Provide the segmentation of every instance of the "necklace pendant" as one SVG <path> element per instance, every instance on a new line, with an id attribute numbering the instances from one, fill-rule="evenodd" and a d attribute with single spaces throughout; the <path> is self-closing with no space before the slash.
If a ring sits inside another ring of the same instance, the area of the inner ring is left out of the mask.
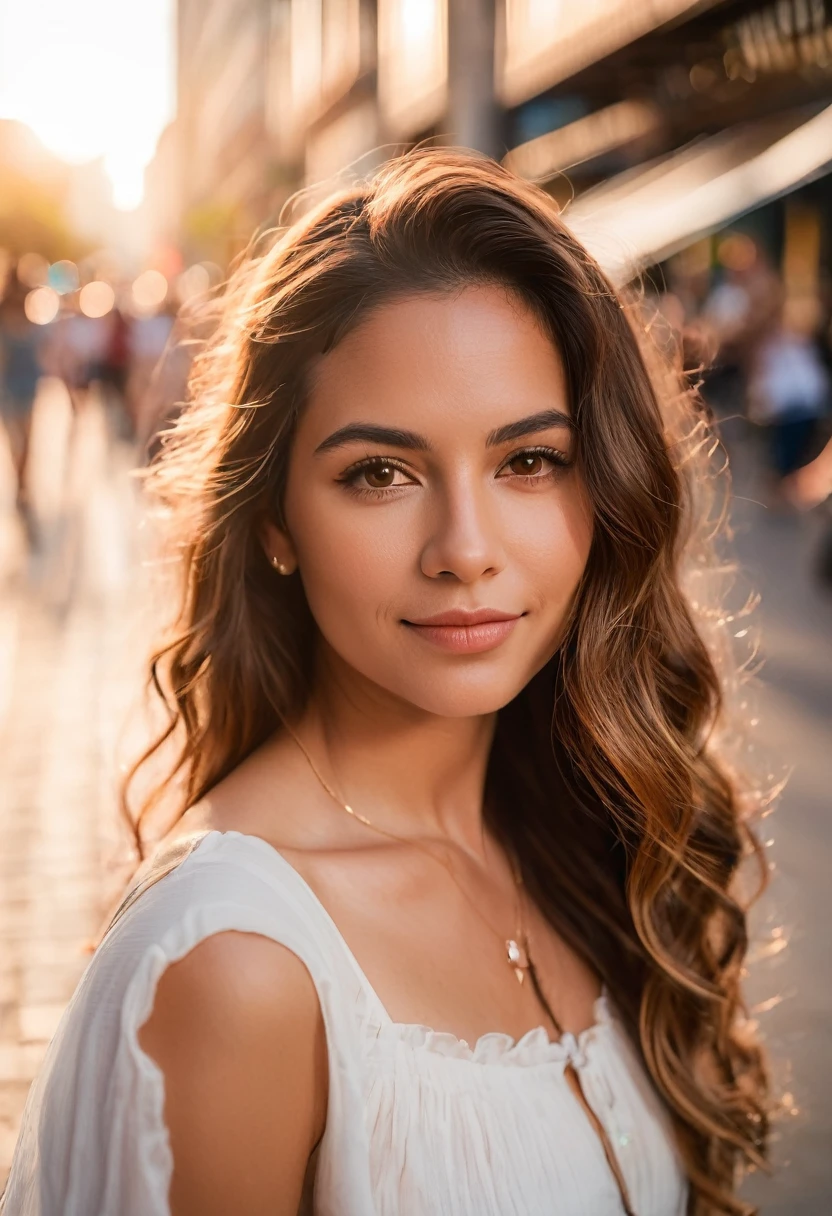
<path id="1" fill-rule="evenodd" d="M 522 946 L 514 939 L 508 939 L 506 942 L 506 951 L 507 961 L 514 971 L 516 977 L 519 984 L 523 984 L 525 978 L 525 974 L 529 967 L 529 961 L 527 952 L 524 946 Z"/>

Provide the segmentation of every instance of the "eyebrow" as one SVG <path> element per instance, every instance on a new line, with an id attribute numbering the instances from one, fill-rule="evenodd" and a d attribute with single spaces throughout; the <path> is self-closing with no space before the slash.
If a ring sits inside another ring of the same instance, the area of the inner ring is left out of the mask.
<path id="1" fill-rule="evenodd" d="M 356 442 L 373 443 L 419 451 L 427 451 L 431 446 L 426 438 L 414 432 L 402 429 L 391 428 L 370 423 L 353 423 L 336 430 L 316 448 L 316 454 L 332 450 Z"/>
<path id="2" fill-rule="evenodd" d="M 557 427 L 573 429 L 573 423 L 571 417 L 556 409 L 547 409 L 505 425 L 492 431 L 487 438 L 487 447 L 496 446 L 522 438 L 527 435 Z"/>
<path id="3" fill-rule="evenodd" d="M 315 450 L 316 454 L 327 452 L 356 442 L 372 443 L 416 451 L 428 451 L 432 448 L 427 438 L 415 432 L 403 429 L 386 427 L 371 423 L 351 423 L 337 430 L 320 443 Z M 572 420 L 560 410 L 547 409 L 497 428 L 489 433 L 486 442 L 489 447 L 498 446 L 537 432 L 557 427 L 573 429 Z"/>

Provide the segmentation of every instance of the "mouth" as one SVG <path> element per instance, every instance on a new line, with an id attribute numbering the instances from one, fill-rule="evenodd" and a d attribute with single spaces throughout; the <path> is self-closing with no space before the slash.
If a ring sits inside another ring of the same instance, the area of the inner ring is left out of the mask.
<path id="1" fill-rule="evenodd" d="M 468 654 L 482 653 L 494 649 L 506 641 L 524 614 L 510 613 L 488 608 L 473 610 L 455 610 L 416 620 L 403 620 L 402 624 L 428 644 L 451 653 Z"/>

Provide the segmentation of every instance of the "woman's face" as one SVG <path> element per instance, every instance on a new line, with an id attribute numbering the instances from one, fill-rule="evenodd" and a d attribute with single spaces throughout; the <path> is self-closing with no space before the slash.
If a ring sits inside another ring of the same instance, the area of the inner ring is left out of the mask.
<path id="1" fill-rule="evenodd" d="M 452 295 L 414 294 L 379 307 L 317 364 L 291 455 L 284 508 L 286 532 L 268 524 L 263 537 L 269 555 L 299 567 L 309 606 L 320 630 L 326 663 L 346 668 L 349 676 L 432 714 L 455 717 L 488 714 L 510 702 L 554 653 L 589 552 L 593 525 L 586 494 L 573 460 L 575 449 L 564 371 L 558 351 L 522 300 L 497 287 L 477 286 Z"/>

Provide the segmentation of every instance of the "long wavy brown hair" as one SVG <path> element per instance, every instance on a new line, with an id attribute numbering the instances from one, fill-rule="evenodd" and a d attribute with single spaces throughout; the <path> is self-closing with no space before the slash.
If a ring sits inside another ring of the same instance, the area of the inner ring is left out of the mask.
<path id="1" fill-rule="evenodd" d="M 404 292 L 453 292 L 468 284 L 501 284 L 515 292 L 534 310 L 563 357 L 578 437 L 578 458 L 595 513 L 591 552 L 559 653 L 499 716 L 487 780 L 486 815 L 520 858 L 529 891 L 552 924 L 601 974 L 673 1119 L 691 1188 L 690 1213 L 748 1213 L 735 1191 L 744 1166 L 765 1164 L 769 1124 L 767 1071 L 740 993 L 748 908 L 736 891 L 741 861 L 756 858 L 762 887 L 766 870 L 750 823 L 755 803 L 714 754 L 723 703 L 718 664 L 685 587 L 685 570 L 707 568 L 709 459 L 708 422 L 692 391 L 665 366 L 654 371 L 640 320 L 565 225 L 547 196 L 489 160 L 458 152 L 422 149 L 387 164 L 370 180 L 335 193 L 249 258 L 229 284 L 222 323 L 195 365 L 190 403 L 166 438 L 149 478 L 177 538 L 182 597 L 174 631 L 152 660 L 152 683 L 169 711 L 169 723 L 135 767 L 164 756 L 167 773 L 134 815 L 134 830 L 141 853 L 142 820 L 156 797 L 175 786 L 181 814 L 281 726 L 298 718 L 309 694 L 316 631 L 299 579 L 274 579 L 256 535 L 264 513 L 279 521 L 287 461 L 312 362 L 384 302 Z"/>

